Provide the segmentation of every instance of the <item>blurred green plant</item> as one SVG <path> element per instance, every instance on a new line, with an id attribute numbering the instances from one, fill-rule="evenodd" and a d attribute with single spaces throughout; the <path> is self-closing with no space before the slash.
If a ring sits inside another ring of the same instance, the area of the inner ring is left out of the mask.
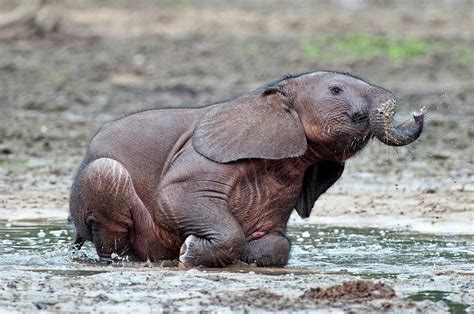
<path id="1" fill-rule="evenodd" d="M 426 54 L 429 47 L 428 42 L 422 40 L 409 38 L 397 40 L 386 36 L 368 34 L 364 33 L 349 33 L 342 35 L 319 35 L 310 40 L 308 39 L 302 39 L 300 42 L 300 48 L 306 55 L 312 58 L 320 58 L 324 60 L 331 60 L 337 58 L 351 57 L 358 58 L 368 58 L 380 56 L 388 57 L 392 59 L 401 60 Z"/>
<path id="2" fill-rule="evenodd" d="M 474 72 L 474 53 L 471 51 L 467 50 L 463 50 L 453 54 L 454 60 L 463 65 L 468 67 L 470 70 Z"/>
<path id="3" fill-rule="evenodd" d="M 0 170 L 13 170 L 18 169 L 31 168 L 32 166 L 32 164 L 31 163 L 27 161 L 15 160 L 0 160 Z"/>
<path id="4" fill-rule="evenodd" d="M 387 54 L 388 56 L 395 59 L 404 58 L 414 57 L 416 56 L 425 55 L 427 51 L 428 44 L 424 41 L 412 39 L 405 39 L 407 40 L 400 41 L 388 40 Z"/>
<path id="5" fill-rule="evenodd" d="M 234 38 L 232 41 L 232 45 L 237 48 L 249 55 L 254 55 L 258 53 L 260 48 L 256 42 L 249 40 L 245 38 L 237 37 L 239 38 Z"/>
<path id="6" fill-rule="evenodd" d="M 307 40 L 302 40 L 300 44 L 301 48 L 306 55 L 312 58 L 317 58 L 320 54 L 320 49 L 313 43 Z"/>
<path id="7" fill-rule="evenodd" d="M 173 9 L 177 10 L 175 11 L 185 12 L 192 11 L 190 10 L 194 9 L 193 4 L 186 1 L 184 2 L 180 2 L 174 3 Z"/>

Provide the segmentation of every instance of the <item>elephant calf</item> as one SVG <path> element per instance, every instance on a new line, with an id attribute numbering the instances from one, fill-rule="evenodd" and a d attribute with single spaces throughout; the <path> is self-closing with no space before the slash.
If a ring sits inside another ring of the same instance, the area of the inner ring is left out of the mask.
<path id="1" fill-rule="evenodd" d="M 76 244 L 79 248 L 86 240 L 93 241 L 100 258 L 110 258 L 111 254 L 132 255 L 143 261 L 149 260 L 176 259 L 189 266 L 221 267 L 238 260 L 263 266 L 284 266 L 288 260 L 290 244 L 285 235 L 286 224 L 294 208 L 304 218 L 309 216 L 314 203 L 342 174 L 345 160 L 356 154 L 374 136 L 387 145 L 396 146 L 406 145 L 417 139 L 422 132 L 423 113 L 414 113 L 414 121 L 402 128 L 392 125 L 397 107 L 395 99 L 391 92 L 348 74 L 326 71 L 320 71 L 285 77 L 232 100 L 200 108 L 150 110 L 130 115 L 104 125 L 90 143 L 86 156 L 74 181 L 70 198 L 70 213 L 77 230 Z"/>

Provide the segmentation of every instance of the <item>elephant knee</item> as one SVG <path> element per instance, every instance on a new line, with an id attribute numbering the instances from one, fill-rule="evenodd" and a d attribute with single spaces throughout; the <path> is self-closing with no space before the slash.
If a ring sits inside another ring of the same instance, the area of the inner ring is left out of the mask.
<path id="1" fill-rule="evenodd" d="M 228 235 L 225 239 L 218 244 L 218 247 L 222 250 L 230 257 L 234 260 L 234 259 L 238 259 L 245 248 L 246 244 L 246 239 L 244 234 L 242 230 L 236 230 Z"/>
<path id="2" fill-rule="evenodd" d="M 291 245 L 289 241 L 286 237 L 279 237 L 275 244 L 275 250 L 273 260 L 274 265 L 279 266 L 284 266 L 288 263 L 290 248 L 291 250 Z"/>
<path id="3" fill-rule="evenodd" d="M 242 255 L 242 260 L 248 263 L 254 263 L 258 266 L 285 266 L 288 262 L 291 245 L 287 238 L 280 234 L 269 234 L 261 238 L 247 243 L 247 245 Z"/>

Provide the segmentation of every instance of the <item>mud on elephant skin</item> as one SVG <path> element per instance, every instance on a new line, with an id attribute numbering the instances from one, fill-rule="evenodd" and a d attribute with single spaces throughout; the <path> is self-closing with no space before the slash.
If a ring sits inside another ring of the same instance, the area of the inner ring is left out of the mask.
<path id="1" fill-rule="evenodd" d="M 423 114 L 415 113 L 413 123 L 402 128 L 395 127 L 393 122 L 397 104 L 392 93 L 349 74 L 327 71 L 320 71 L 285 77 L 232 100 L 200 108 L 151 110 L 130 115 L 104 125 L 91 141 L 85 158 L 75 178 L 70 198 L 71 216 L 77 230 L 76 245 L 80 247 L 85 240 L 93 241 L 100 257 L 108 258 L 114 253 L 121 255 L 133 255 L 142 260 L 178 259 L 186 265 L 195 266 L 221 267 L 239 260 L 263 266 L 284 266 L 288 260 L 290 244 L 285 235 L 286 223 L 295 208 L 301 217 L 308 217 L 315 201 L 342 175 L 345 161 L 362 149 L 373 135 L 387 145 L 406 145 L 419 138 L 423 125 Z"/>

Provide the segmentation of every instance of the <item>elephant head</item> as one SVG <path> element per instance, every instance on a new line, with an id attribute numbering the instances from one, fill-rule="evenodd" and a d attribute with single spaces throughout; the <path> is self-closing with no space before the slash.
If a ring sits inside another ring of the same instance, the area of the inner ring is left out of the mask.
<path id="1" fill-rule="evenodd" d="M 362 149 L 373 135 L 385 144 L 393 146 L 402 146 L 411 143 L 420 136 L 423 126 L 423 113 L 414 113 L 415 122 L 402 127 L 394 126 L 394 116 L 398 105 L 392 93 L 351 75 L 337 72 L 322 71 L 293 76 L 289 76 L 258 89 L 253 93 L 222 104 L 217 104 L 204 115 L 197 124 L 193 137 L 193 145 L 199 153 L 215 161 L 224 163 L 247 158 L 282 159 L 307 155 L 314 159 L 341 162 L 349 158 Z"/>
<path id="2" fill-rule="evenodd" d="M 298 214 L 304 218 L 309 216 L 315 201 L 340 177 L 344 169 L 344 162 L 363 148 L 373 135 L 387 145 L 400 146 L 409 144 L 420 136 L 423 126 L 423 113 L 414 113 L 414 122 L 400 127 L 394 126 L 394 118 L 397 107 L 395 97 L 390 92 L 351 75 L 337 72 L 322 71 L 293 76 L 289 76 L 258 89 L 253 93 L 222 104 L 218 104 L 204 114 L 198 122 L 193 135 L 193 146 L 199 153 L 216 162 L 225 163 L 245 158 L 286 159 L 301 161 L 306 165 L 300 195 L 295 205 Z"/>

